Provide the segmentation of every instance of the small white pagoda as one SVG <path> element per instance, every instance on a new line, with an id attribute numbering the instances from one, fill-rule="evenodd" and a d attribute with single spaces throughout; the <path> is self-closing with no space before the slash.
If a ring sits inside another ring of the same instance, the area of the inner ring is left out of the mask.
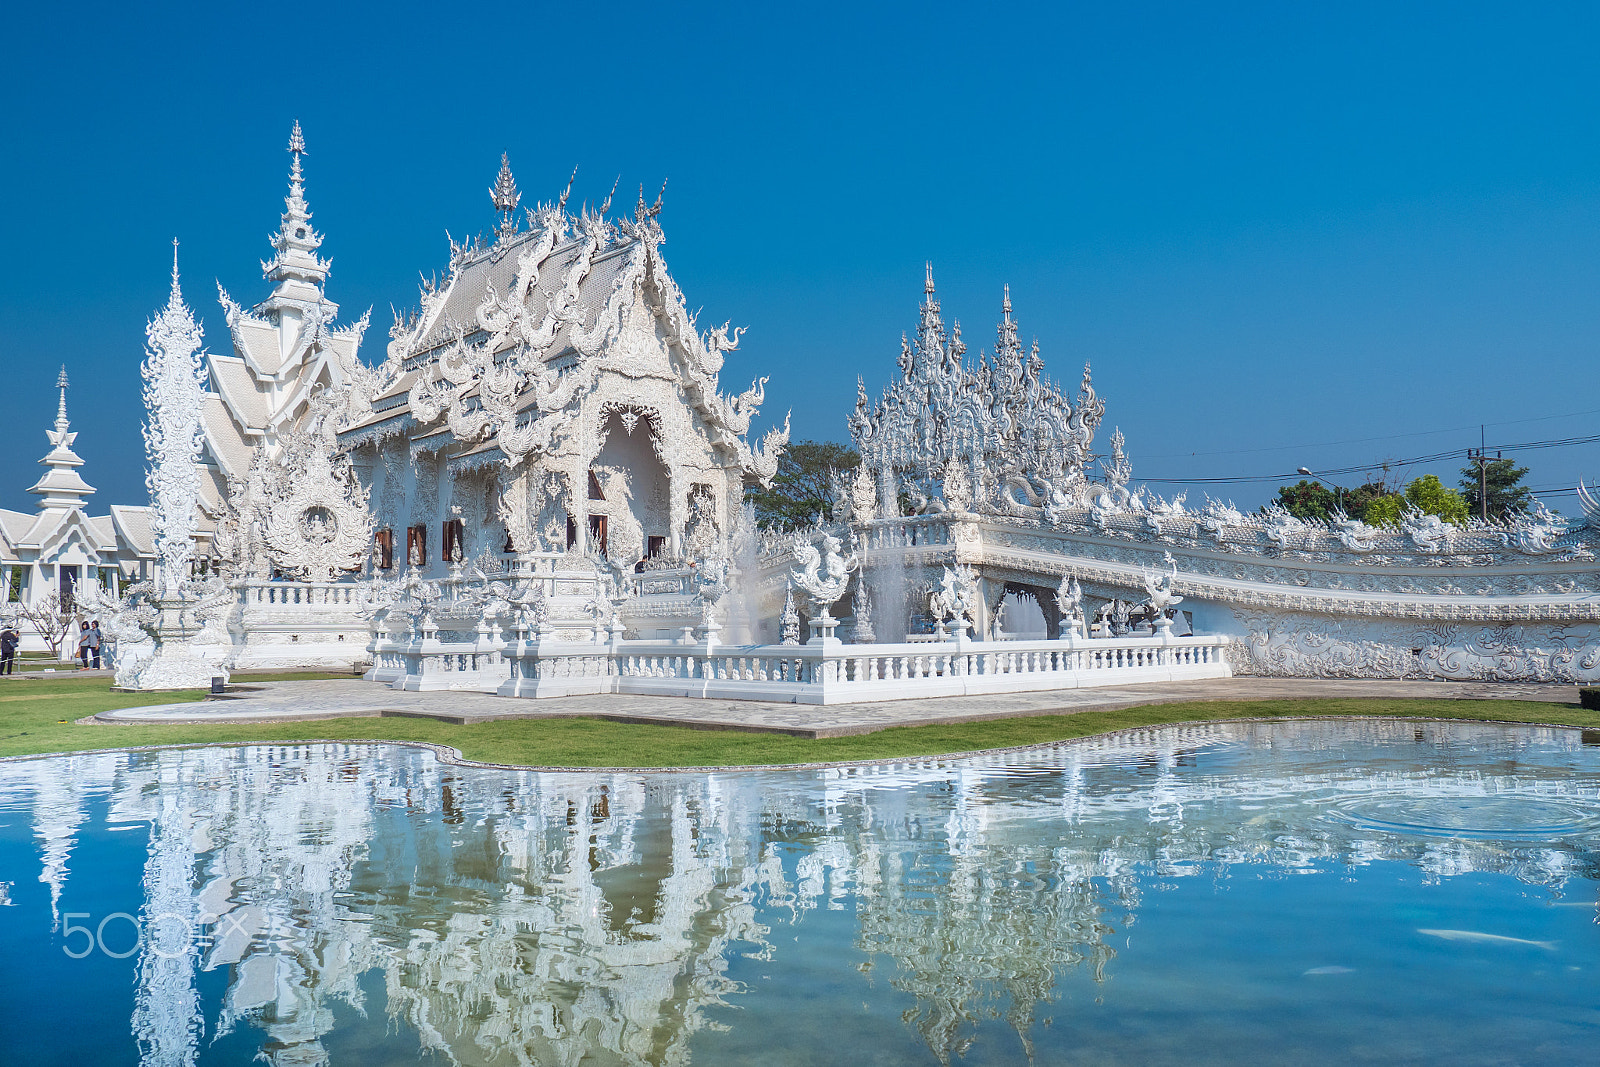
<path id="1" fill-rule="evenodd" d="M 87 499 L 96 492 L 78 472 L 85 462 L 72 449 L 78 433 L 70 428 L 66 403 L 68 379 L 64 365 L 57 379 L 58 407 L 53 427 L 46 432 L 52 449 L 38 462 L 47 470 L 28 491 L 39 496 L 38 509 L 34 514 L 0 509 L 0 596 L 7 622 L 20 627 L 25 650 L 45 650 L 49 642 L 23 617 L 22 607 L 37 607 L 53 596 L 63 605 L 73 605 L 81 583 L 103 586 L 114 593 L 125 583 L 149 576 L 154 559 L 148 507 L 112 506 L 108 515 L 89 516 Z"/>

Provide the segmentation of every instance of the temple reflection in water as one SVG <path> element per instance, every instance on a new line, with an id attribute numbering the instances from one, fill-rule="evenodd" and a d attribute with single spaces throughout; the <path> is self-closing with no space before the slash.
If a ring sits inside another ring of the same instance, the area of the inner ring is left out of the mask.
<path id="1" fill-rule="evenodd" d="M 1377 723 L 1175 727 L 993 757 L 813 771 L 664 775 L 507 772 L 445 766 L 424 750 L 379 746 L 312 745 L 75 756 L 10 764 L 0 770 L 0 809 L 27 809 L 57 925 L 81 827 L 94 816 L 110 828 L 148 826 L 140 949 L 131 1025 L 147 1064 L 189 1064 L 219 1037 L 255 1028 L 264 1058 L 275 1064 L 323 1064 L 337 1016 L 372 1012 L 451 1064 L 688 1064 L 697 1033 L 733 1026 L 755 970 L 792 952 L 818 911 L 851 915 L 850 961 L 865 997 L 883 984 L 915 1000 L 903 1021 L 941 1062 L 963 1053 L 982 1021 L 1003 1019 L 1027 1048 L 1068 972 L 1103 981 L 1150 890 L 1196 875 L 1223 880 L 1255 869 L 1316 873 L 1397 860 L 1433 879 L 1491 871 L 1558 892 L 1585 861 L 1556 828 L 1547 842 L 1381 832 L 1339 813 L 1371 798 L 1534 796 L 1543 803 L 1593 804 L 1595 778 L 1566 773 L 1560 753 L 1581 748 L 1576 731 L 1526 730 L 1507 742 L 1490 727 L 1449 727 L 1451 740 L 1507 745 L 1505 769 L 1414 763 L 1409 747 L 1439 748 L 1441 726 Z M 212 971 L 226 976 L 221 1006 L 207 1012 L 200 979 Z M 1540 764 L 1514 762 L 1518 743 L 1556 754 Z M 1292 736 L 1273 776 L 1261 770 L 1287 729 Z M 1351 762 L 1352 743 L 1385 756 Z"/>

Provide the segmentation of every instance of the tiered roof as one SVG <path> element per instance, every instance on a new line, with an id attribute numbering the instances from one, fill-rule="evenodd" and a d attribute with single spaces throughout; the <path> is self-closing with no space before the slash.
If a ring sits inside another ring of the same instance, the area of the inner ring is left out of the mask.
<path id="1" fill-rule="evenodd" d="M 370 314 L 347 326 L 334 326 L 339 309 L 323 292 L 332 264 L 316 255 L 324 238 L 311 225 L 312 214 L 305 197 L 303 157 L 308 153 L 298 121 L 291 132 L 289 187 L 279 229 L 270 239 L 275 256 L 262 264 L 263 277 L 275 285 L 267 299 L 247 310 L 219 286 L 219 298 L 231 334 L 232 354 L 207 354 L 210 391 L 205 406 L 207 464 L 217 473 L 202 490 L 202 509 L 213 517 L 227 492 L 226 480 L 245 476 L 257 446 L 274 447 L 279 432 L 296 426 L 307 413 L 311 392 L 319 386 L 340 386 L 361 370 L 357 354 Z"/>

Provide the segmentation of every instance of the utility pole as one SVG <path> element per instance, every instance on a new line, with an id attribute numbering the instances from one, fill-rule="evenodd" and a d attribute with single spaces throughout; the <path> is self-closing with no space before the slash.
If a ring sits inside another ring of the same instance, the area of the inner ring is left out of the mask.
<path id="1" fill-rule="evenodd" d="M 1487 459 L 1485 443 L 1485 426 L 1480 424 L 1480 447 L 1474 450 L 1469 447 L 1468 452 L 1469 463 L 1476 462 L 1479 469 L 1480 483 L 1480 516 L 1486 523 L 1488 519 L 1487 500 L 1487 484 L 1486 471 Z M 1501 458 L 1501 454 L 1498 450 L 1495 456 L 1497 460 Z"/>

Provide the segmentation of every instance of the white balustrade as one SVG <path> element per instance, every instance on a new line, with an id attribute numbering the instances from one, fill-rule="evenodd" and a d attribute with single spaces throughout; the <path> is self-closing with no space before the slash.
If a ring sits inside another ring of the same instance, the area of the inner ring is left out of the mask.
<path id="1" fill-rule="evenodd" d="M 329 607 L 355 609 L 358 605 L 358 586 L 345 583 L 318 583 L 250 580 L 241 583 L 246 604 L 265 610 L 280 612 L 321 613 Z"/>
<path id="2" fill-rule="evenodd" d="M 484 633 L 472 641 L 438 641 L 437 631 L 423 634 L 379 634 L 370 646 L 376 667 L 367 677 L 408 689 L 469 689 L 538 697 L 606 693 L 761 700 L 827 704 L 1065 689 L 1231 676 L 1224 637 L 1132 637 L 1086 640 L 978 642 L 966 641 L 874 645 L 732 646 L 646 641 L 575 643 Z"/>

